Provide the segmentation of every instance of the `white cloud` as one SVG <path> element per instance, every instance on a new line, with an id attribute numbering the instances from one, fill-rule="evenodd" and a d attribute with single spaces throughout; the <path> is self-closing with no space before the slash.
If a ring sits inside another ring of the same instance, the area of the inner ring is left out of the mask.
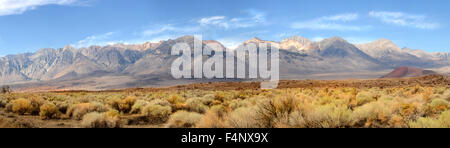
<path id="1" fill-rule="evenodd" d="M 328 30 L 349 31 L 358 31 L 370 28 L 370 26 L 360 26 L 343 24 L 343 23 L 356 20 L 359 18 L 359 15 L 355 13 L 348 13 L 344 14 L 340 14 L 331 16 L 326 16 L 311 20 L 307 21 L 295 22 L 291 24 L 291 28 L 296 29 L 302 29 L 321 30 Z"/>
<path id="2" fill-rule="evenodd" d="M 187 27 L 174 27 L 170 25 L 164 25 L 162 26 L 154 27 L 135 34 L 127 34 L 115 32 L 110 32 L 103 34 L 89 36 L 71 45 L 76 48 L 88 47 L 94 45 L 103 46 L 108 45 L 119 44 L 140 44 L 148 42 L 156 43 L 163 40 L 174 39 L 181 36 L 188 34 L 194 34 L 190 31 L 194 31 L 198 30 L 194 27 L 193 28 Z M 119 37 L 124 36 L 132 35 L 125 40 L 120 40 Z"/>
<path id="3" fill-rule="evenodd" d="M 154 28 L 146 30 L 143 33 L 143 35 L 148 36 L 150 36 L 162 33 L 168 31 L 172 31 L 176 29 L 170 25 L 166 25 L 164 26 L 163 26 L 159 28 Z"/>
<path id="4" fill-rule="evenodd" d="M 227 48 L 230 49 L 235 49 L 245 41 L 246 40 L 242 40 L 230 38 L 225 38 L 223 39 L 218 39 L 217 41 L 219 42 Z"/>
<path id="5" fill-rule="evenodd" d="M 325 37 L 318 36 L 316 37 L 311 38 L 311 40 L 315 42 L 319 42 L 325 39 Z"/>
<path id="6" fill-rule="evenodd" d="M 255 26 L 258 24 L 266 22 L 265 13 L 253 10 L 247 10 L 246 13 L 249 13 L 248 17 L 241 17 L 229 18 L 225 16 L 217 16 L 207 17 L 199 19 L 195 19 L 193 23 L 186 24 L 181 22 L 173 24 L 154 24 L 150 26 L 143 27 L 140 29 L 134 31 L 134 33 L 128 34 L 124 32 L 120 35 L 118 35 L 114 32 L 98 35 L 90 36 L 71 45 L 77 48 L 83 47 L 87 47 L 93 45 L 102 45 L 122 43 L 125 44 L 140 44 L 146 42 L 158 42 L 162 40 L 174 39 L 185 35 L 200 34 L 207 36 L 215 33 L 217 28 L 209 28 L 212 27 L 216 27 L 228 29 L 245 28 Z M 234 48 L 243 42 L 243 40 L 229 39 L 222 40 L 226 47 L 230 48 Z M 255 36 L 269 32 L 261 29 L 257 31 L 246 31 L 244 36 Z M 123 38 L 123 36 L 128 36 L 126 40 L 119 40 L 116 38 Z"/>
<path id="7" fill-rule="evenodd" d="M 31 10 L 35 9 L 40 6 L 49 5 L 67 5 L 78 4 L 82 1 L 78 0 L 0 0 L 0 16 L 11 15 L 17 14 L 21 14 L 29 10 Z"/>
<path id="8" fill-rule="evenodd" d="M 199 27 L 193 26 L 176 26 L 169 24 L 167 25 L 155 25 L 155 26 L 145 30 L 142 33 L 142 35 L 146 37 L 157 36 L 161 36 L 161 34 L 178 34 L 189 33 L 193 33 L 197 32 L 201 30 Z"/>
<path id="9" fill-rule="evenodd" d="M 350 43 L 355 44 L 359 44 L 371 42 L 375 40 L 376 40 L 376 39 L 368 37 L 364 37 L 350 36 L 343 36 L 345 37 L 341 37 Z M 316 37 L 312 37 L 311 40 L 315 42 L 319 42 L 325 39 L 330 38 L 332 37 L 328 36 L 314 36 Z"/>
<path id="10" fill-rule="evenodd" d="M 292 28 L 297 29 L 302 29 L 321 30 L 330 30 L 347 31 L 358 31 L 362 30 L 367 27 L 356 26 L 350 25 L 346 25 L 334 23 L 325 23 L 314 21 L 310 21 L 308 22 L 300 22 L 294 23 L 292 24 Z"/>
<path id="11" fill-rule="evenodd" d="M 244 28 L 253 27 L 259 24 L 263 24 L 266 23 L 266 17 L 265 13 L 254 10 L 249 10 L 246 12 L 250 15 L 247 17 L 241 17 L 229 18 L 225 16 L 214 16 L 202 18 L 198 20 L 198 23 L 202 26 L 211 26 L 223 28 L 228 29 Z"/>
<path id="12" fill-rule="evenodd" d="M 274 37 L 279 38 L 284 38 L 300 35 L 301 33 L 302 32 L 295 31 L 291 31 L 289 32 L 283 32 L 276 35 L 274 35 Z"/>
<path id="13" fill-rule="evenodd" d="M 384 22 L 401 26 L 406 26 L 423 29 L 434 29 L 439 28 L 440 24 L 439 23 L 431 22 L 428 21 L 426 16 L 424 15 L 417 15 L 409 14 L 401 12 L 397 12 L 379 11 L 373 11 L 369 13 L 369 16 L 379 19 Z"/>
<path id="14" fill-rule="evenodd" d="M 98 45 L 100 46 L 114 44 L 122 41 L 114 41 L 112 38 L 112 36 L 116 34 L 115 32 L 110 32 L 103 34 L 99 35 L 95 35 L 84 38 L 86 39 L 81 40 L 76 43 L 71 45 L 72 46 L 76 48 L 86 47 L 94 45 Z"/>
<path id="15" fill-rule="evenodd" d="M 355 44 L 360 44 L 372 42 L 376 40 L 376 39 L 368 37 L 360 37 L 351 36 L 347 37 L 342 37 L 350 43 Z"/>
<path id="16" fill-rule="evenodd" d="M 160 35 L 162 36 L 145 37 L 141 37 L 128 40 L 124 41 L 119 41 L 115 43 L 122 43 L 127 45 L 132 44 L 141 44 L 146 42 L 157 43 L 160 41 L 166 41 L 164 40 L 174 39 L 179 37 L 181 36 L 173 35 Z"/>
<path id="17" fill-rule="evenodd" d="M 201 18 L 198 22 L 199 24 L 203 26 L 210 25 L 215 25 L 221 27 L 228 28 L 229 26 L 229 21 L 225 19 L 227 18 L 224 16 L 211 16 L 213 17 L 209 17 Z M 237 20 L 233 19 L 231 20 L 235 21 Z"/>
<path id="18" fill-rule="evenodd" d="M 340 14 L 332 16 L 327 16 L 319 18 L 318 20 L 331 21 L 345 21 L 343 22 L 349 21 L 353 21 L 358 19 L 359 17 L 359 15 L 355 13 L 347 13 L 345 14 Z"/>

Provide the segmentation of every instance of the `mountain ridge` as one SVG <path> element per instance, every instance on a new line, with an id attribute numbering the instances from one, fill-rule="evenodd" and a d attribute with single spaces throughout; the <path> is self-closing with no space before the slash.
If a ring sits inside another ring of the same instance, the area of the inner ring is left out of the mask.
<path id="1" fill-rule="evenodd" d="M 0 57 L 0 84 L 11 84 L 18 83 L 55 81 L 86 80 L 94 81 L 93 79 L 105 77 L 128 77 L 130 81 L 116 84 L 125 87 L 136 84 L 138 87 L 153 84 L 165 85 L 164 81 L 170 80 L 170 64 L 177 56 L 170 55 L 171 47 L 177 43 L 188 43 L 189 46 L 193 47 L 194 36 L 184 36 L 176 39 L 171 39 L 154 43 L 148 42 L 141 44 L 117 44 L 102 46 L 90 46 L 76 49 L 70 46 L 55 49 L 49 48 L 43 48 L 33 53 L 27 53 Z M 339 37 L 335 37 L 316 42 L 300 36 L 285 39 L 280 42 L 263 40 L 256 37 L 245 42 L 240 46 L 250 43 L 280 44 L 280 73 L 283 79 L 306 79 L 305 75 L 333 73 L 350 73 L 389 70 L 402 66 L 409 66 L 423 68 L 438 68 L 450 66 L 449 54 L 444 52 L 438 53 L 431 53 L 419 50 L 414 50 L 405 48 L 401 49 L 392 42 L 386 39 L 382 39 L 366 44 L 352 44 Z M 213 40 L 203 41 L 203 46 L 208 43 L 216 43 L 224 47 L 220 42 Z M 102 88 L 109 88 L 106 83 Z"/>

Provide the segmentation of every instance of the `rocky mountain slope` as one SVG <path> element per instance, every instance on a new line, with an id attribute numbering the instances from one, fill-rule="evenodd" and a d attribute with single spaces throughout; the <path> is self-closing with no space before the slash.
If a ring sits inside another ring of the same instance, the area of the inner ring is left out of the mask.
<path id="1" fill-rule="evenodd" d="M 402 49 L 397 46 L 393 42 L 386 39 L 380 39 L 373 42 L 365 44 L 354 45 L 369 55 L 378 60 L 386 65 L 397 67 L 402 66 L 412 66 L 425 68 L 447 66 L 450 64 L 449 62 L 448 53 L 429 53 L 422 50 L 414 50 L 407 48 Z"/>
<path id="2" fill-rule="evenodd" d="M 179 38 L 155 43 L 146 43 L 138 45 L 128 45 L 120 44 L 104 46 L 93 46 L 85 48 L 75 49 L 69 46 L 57 49 L 41 49 L 34 53 L 11 55 L 0 58 L 0 84 L 11 84 L 25 86 L 32 83 L 41 86 L 54 86 L 58 88 L 69 88 L 75 86 L 83 87 L 88 84 L 95 89 L 102 89 L 128 87 L 162 86 L 180 83 L 184 80 L 173 80 L 170 75 L 170 67 L 173 60 L 178 57 L 170 55 L 171 47 L 177 43 L 186 43 L 193 48 L 194 37 L 190 36 L 184 36 Z M 345 77 L 341 78 L 360 78 L 356 75 L 360 73 L 369 74 L 360 77 L 364 78 L 372 78 L 382 76 L 379 74 L 375 76 L 375 72 L 388 71 L 400 66 L 411 66 L 423 68 L 440 68 L 450 66 L 449 53 L 429 53 L 421 50 L 401 49 L 390 41 L 383 39 L 367 44 L 354 45 L 339 37 L 334 37 L 318 42 L 314 42 L 300 36 L 296 36 L 284 40 L 280 42 L 266 41 L 256 38 L 247 41 L 242 44 L 259 43 L 280 44 L 280 74 L 282 79 L 319 79 L 324 78 L 329 79 Z M 212 42 L 220 44 L 216 41 L 203 41 L 204 45 Z"/>

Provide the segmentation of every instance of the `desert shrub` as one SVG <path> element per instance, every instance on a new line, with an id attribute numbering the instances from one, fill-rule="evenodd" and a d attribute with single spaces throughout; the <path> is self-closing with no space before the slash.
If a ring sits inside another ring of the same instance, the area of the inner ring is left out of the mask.
<path id="1" fill-rule="evenodd" d="M 222 102 L 226 99 L 224 93 L 222 92 L 217 92 L 214 97 L 214 101 L 215 100 Z"/>
<path id="2" fill-rule="evenodd" d="M 172 106 L 172 105 L 169 101 L 160 99 L 155 99 L 157 100 L 153 100 L 148 103 L 154 105 L 168 106 Z"/>
<path id="3" fill-rule="evenodd" d="M 231 127 L 232 128 L 258 128 L 262 127 L 263 124 L 259 123 L 258 118 L 258 114 L 255 112 L 259 109 L 255 106 L 253 107 L 245 107 L 239 108 L 233 111 L 227 116 L 226 121 L 227 126 Z"/>
<path id="4" fill-rule="evenodd" d="M 142 113 L 144 115 L 148 118 L 149 122 L 154 123 L 164 123 L 168 118 L 172 112 L 172 111 L 171 107 L 167 106 L 165 106 L 149 104 L 143 108 Z"/>
<path id="5" fill-rule="evenodd" d="M 8 100 L 7 100 L 2 97 L 0 97 L 0 108 L 2 108 L 6 107 L 7 103 L 8 105 Z"/>
<path id="6" fill-rule="evenodd" d="M 341 128 L 350 127 L 352 123 L 351 117 L 352 113 L 352 111 L 346 106 L 338 106 L 334 104 L 328 104 L 326 105 L 321 105 L 314 108 L 313 110 L 306 112 L 305 118 L 306 126 L 312 128 Z"/>
<path id="7" fill-rule="evenodd" d="M 300 111 L 295 111 L 289 115 L 288 124 L 287 122 L 288 126 L 288 127 L 293 128 L 307 128 L 307 124 L 305 118 L 304 119 L 305 114 Z"/>
<path id="8" fill-rule="evenodd" d="M 432 88 L 429 88 L 425 89 L 425 90 L 422 94 L 422 96 L 423 100 L 427 101 L 431 100 L 434 93 L 433 89 Z"/>
<path id="9" fill-rule="evenodd" d="M 82 120 L 81 125 L 86 128 L 116 128 L 120 127 L 119 121 L 118 119 L 114 117 L 110 117 L 106 114 L 104 113 L 92 112 L 85 115 L 84 115 Z"/>
<path id="10" fill-rule="evenodd" d="M 398 111 L 404 120 L 415 120 L 423 114 L 420 109 L 418 104 L 416 103 L 400 103 L 398 106 Z"/>
<path id="11" fill-rule="evenodd" d="M 77 101 L 79 103 L 88 103 L 92 100 L 95 100 L 88 97 L 80 97 L 82 98 L 77 98 L 76 102 Z M 83 96 L 85 96 L 84 92 L 82 95 Z"/>
<path id="12" fill-rule="evenodd" d="M 239 91 L 239 92 L 235 94 L 234 98 L 237 99 L 243 99 L 241 100 L 249 98 L 250 96 L 247 92 L 243 91 Z"/>
<path id="13" fill-rule="evenodd" d="M 110 109 L 110 110 L 104 113 L 107 118 L 115 124 L 115 127 L 121 127 L 122 123 L 120 119 L 120 112 L 116 110 L 112 109 Z"/>
<path id="14" fill-rule="evenodd" d="M 195 112 L 182 111 L 178 111 L 170 116 L 169 121 L 168 119 L 167 127 L 172 128 L 188 128 L 195 127 L 196 123 L 197 123 L 202 119 L 203 115 L 200 114 Z"/>
<path id="15" fill-rule="evenodd" d="M 70 104 L 66 101 L 62 101 L 60 102 L 56 102 L 55 104 L 58 109 L 59 109 L 60 113 L 65 114 L 66 114 L 68 109 L 70 106 Z"/>
<path id="16" fill-rule="evenodd" d="M 440 115 L 439 120 L 441 122 L 441 126 L 445 128 L 450 128 L 450 111 L 446 111 L 444 112 Z"/>
<path id="17" fill-rule="evenodd" d="M 94 107 L 94 110 L 97 112 L 105 112 L 109 110 L 104 104 L 100 102 L 94 101 L 95 102 L 90 102 L 90 105 L 91 103 Z"/>
<path id="18" fill-rule="evenodd" d="M 10 107 L 10 111 L 14 113 L 19 113 L 17 114 L 23 115 L 23 114 L 31 112 L 33 109 L 33 107 L 30 100 L 21 98 L 21 99 L 14 100 L 11 102 L 9 103 L 11 103 Z"/>
<path id="19" fill-rule="evenodd" d="M 56 105 L 55 105 L 52 103 L 48 102 L 46 103 L 40 107 L 40 112 L 39 114 L 42 119 L 55 119 L 59 117 L 60 113 Z"/>
<path id="20" fill-rule="evenodd" d="M 204 112 L 209 109 L 208 108 L 207 106 L 203 104 L 202 100 L 195 98 L 190 98 L 192 99 L 188 99 L 185 104 L 188 111 L 202 113 L 206 113 Z"/>
<path id="21" fill-rule="evenodd" d="M 226 115 L 226 114 L 231 110 L 223 105 L 213 105 L 215 106 L 211 106 L 209 110 L 207 110 L 213 112 L 220 117 L 222 117 Z"/>
<path id="22" fill-rule="evenodd" d="M 431 100 L 433 101 L 427 105 L 425 109 L 426 114 L 430 116 L 436 114 L 440 114 L 442 112 L 447 110 L 449 106 L 449 105 L 448 101 L 447 101 L 443 99 L 433 99 L 435 100 Z"/>
<path id="23" fill-rule="evenodd" d="M 448 91 L 442 95 L 444 97 L 442 98 L 448 101 L 450 101 L 450 91 Z"/>
<path id="24" fill-rule="evenodd" d="M 233 110 L 238 109 L 236 108 L 247 107 L 249 106 L 249 102 L 245 100 L 233 99 L 234 100 L 226 101 L 226 104 Z"/>
<path id="25" fill-rule="evenodd" d="M 172 95 L 166 100 L 168 101 L 172 104 L 175 104 L 173 105 L 183 103 L 185 101 L 184 98 L 178 95 Z"/>
<path id="26" fill-rule="evenodd" d="M 400 116 L 402 115 L 393 115 L 388 123 L 390 127 L 401 128 L 405 128 L 407 127 L 407 123 L 406 125 L 405 121 L 404 117 Z"/>
<path id="27" fill-rule="evenodd" d="M 389 107 L 393 105 L 391 101 L 376 101 L 378 102 L 373 102 L 369 103 L 357 108 L 354 110 L 351 118 L 353 119 L 353 126 L 358 127 L 388 127 L 388 123 L 392 115 L 393 110 Z"/>
<path id="28" fill-rule="evenodd" d="M 39 115 L 40 110 L 40 106 L 44 104 L 45 102 L 46 101 L 39 97 L 32 97 L 30 98 L 29 98 L 31 105 L 32 106 L 30 110 L 29 111 L 30 114 L 35 115 Z"/>
<path id="29" fill-rule="evenodd" d="M 12 109 L 12 105 L 13 107 L 12 100 L 10 103 L 6 104 L 5 109 L 6 112 L 13 112 Z"/>
<path id="30" fill-rule="evenodd" d="M 120 105 L 122 100 L 118 98 L 112 98 L 107 101 L 107 105 L 111 108 L 116 110 L 120 110 L 119 104 Z"/>
<path id="31" fill-rule="evenodd" d="M 376 96 L 375 96 L 372 94 L 368 92 L 360 92 L 362 93 L 358 93 L 357 97 L 356 95 L 357 106 L 360 106 L 371 102 L 376 101 Z"/>
<path id="32" fill-rule="evenodd" d="M 328 104 L 333 102 L 336 98 L 334 98 L 330 96 L 323 96 L 321 97 L 317 100 L 317 104 L 322 105 Z M 340 99 L 342 96 L 337 97 Z"/>
<path id="33" fill-rule="evenodd" d="M 195 99 L 199 99 L 202 103 L 203 104 L 210 106 L 215 105 L 221 104 L 223 102 L 214 99 L 214 96 L 207 96 L 209 95 L 197 98 Z"/>
<path id="34" fill-rule="evenodd" d="M 223 116 L 218 115 L 218 113 L 216 111 L 212 110 L 208 110 L 203 117 L 196 125 L 196 127 L 201 128 L 225 128 L 226 126 L 223 119 Z"/>
<path id="35" fill-rule="evenodd" d="M 83 103 L 72 105 L 68 110 L 66 114 L 70 117 L 71 117 L 76 120 L 81 120 L 84 115 L 91 112 L 105 112 L 106 110 L 106 109 L 101 103 L 97 103 L 93 102 L 94 103 Z"/>
<path id="36" fill-rule="evenodd" d="M 426 117 L 422 117 L 420 118 L 416 121 L 410 121 L 409 126 L 412 128 L 450 128 L 450 111 L 446 111 L 441 113 L 438 118 Z"/>
<path id="37" fill-rule="evenodd" d="M 129 113 L 132 108 L 132 107 L 136 101 L 136 98 L 133 96 L 129 96 L 127 97 L 122 100 L 121 101 L 119 104 L 119 111 L 125 113 Z"/>
<path id="38" fill-rule="evenodd" d="M 279 118 L 283 118 L 287 116 L 296 110 L 298 104 L 298 100 L 292 96 L 285 96 L 287 97 L 276 98 L 268 100 L 264 100 L 258 104 L 258 108 L 256 111 L 257 116 L 256 117 L 258 121 L 261 125 L 263 127 L 270 128 L 274 128 L 276 123 L 276 120 L 279 120 Z"/>
<path id="39" fill-rule="evenodd" d="M 141 113 L 141 112 L 145 106 L 146 106 L 150 103 L 144 100 L 137 100 L 132 107 L 131 111 L 129 112 L 133 114 Z"/>

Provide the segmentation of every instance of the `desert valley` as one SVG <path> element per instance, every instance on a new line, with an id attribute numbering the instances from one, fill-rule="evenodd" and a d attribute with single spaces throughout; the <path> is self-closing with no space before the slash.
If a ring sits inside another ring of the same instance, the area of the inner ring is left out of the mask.
<path id="1" fill-rule="evenodd" d="M 232 81 L 247 81 L 249 80 L 221 79 L 206 80 L 202 79 L 189 79 L 177 80 L 172 78 L 170 74 L 170 65 L 177 57 L 170 54 L 171 47 L 177 43 L 188 43 L 192 48 L 194 40 L 194 36 L 184 36 L 173 40 L 161 41 L 157 43 L 147 43 L 136 45 L 117 44 L 104 46 L 94 46 L 78 49 L 68 46 L 57 49 L 41 49 L 34 53 L 27 53 L 15 55 L 10 55 L 0 58 L 0 84 L 11 86 L 15 91 L 84 90 L 103 90 L 146 87 L 162 87 L 203 82 Z M 448 52 L 426 52 L 422 50 L 414 50 L 407 48 L 400 48 L 390 41 L 385 39 L 381 39 L 367 44 L 352 44 L 339 37 L 335 37 L 314 42 L 300 36 L 295 36 L 279 42 L 265 41 L 258 38 L 254 38 L 244 42 L 241 46 L 251 43 L 260 44 L 258 43 L 279 44 L 280 48 L 280 80 L 300 80 L 315 79 L 322 80 L 345 79 L 367 79 L 380 78 L 399 67 L 411 67 L 430 70 L 440 74 L 450 74 L 450 60 Z M 216 41 L 209 40 L 204 43 L 220 43 Z"/>
<path id="2" fill-rule="evenodd" d="M 240 46 L 252 43 L 280 44 L 280 68 L 281 80 L 277 89 L 269 90 L 260 89 L 260 80 L 242 79 L 173 79 L 170 75 L 170 64 L 177 56 L 170 55 L 170 47 L 177 43 L 183 42 L 193 46 L 194 36 L 184 36 L 177 39 L 137 45 L 118 44 L 75 49 L 69 46 L 58 49 L 42 49 L 34 53 L 11 55 L 0 58 L 0 84 L 4 86 L 0 95 L 0 127 L 33 128 L 49 127 L 54 128 L 130 128 L 139 127 L 162 128 L 290 128 L 411 128 L 450 127 L 450 62 L 449 53 L 443 52 L 434 53 L 397 47 L 392 41 L 382 39 L 366 44 L 352 44 L 341 38 L 335 37 L 316 42 L 299 36 L 289 38 L 280 42 L 266 41 L 256 38 L 247 41 Z M 218 41 L 202 41 L 208 43 Z"/>

